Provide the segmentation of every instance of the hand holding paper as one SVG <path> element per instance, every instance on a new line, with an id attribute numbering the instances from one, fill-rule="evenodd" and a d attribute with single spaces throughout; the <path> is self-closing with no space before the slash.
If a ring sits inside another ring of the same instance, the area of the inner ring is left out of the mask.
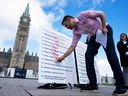
<path id="1" fill-rule="evenodd" d="M 101 29 L 103 30 L 102 31 L 105 33 L 109 32 L 107 31 L 109 30 L 105 27 Z"/>
<path id="2" fill-rule="evenodd" d="M 104 33 L 103 34 L 102 30 L 98 29 L 97 33 L 96 34 L 96 42 L 100 43 L 104 48 L 106 48 L 107 42 L 107 33 L 106 32 Z"/>

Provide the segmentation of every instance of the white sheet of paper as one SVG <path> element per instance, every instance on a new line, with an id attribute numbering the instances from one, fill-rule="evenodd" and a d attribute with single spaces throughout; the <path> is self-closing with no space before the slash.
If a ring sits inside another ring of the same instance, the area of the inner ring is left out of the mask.
<path id="1" fill-rule="evenodd" d="M 99 29 L 98 30 L 96 34 L 96 42 L 100 43 L 104 48 L 106 48 L 107 42 L 107 33 L 102 34 L 104 33 Z"/>

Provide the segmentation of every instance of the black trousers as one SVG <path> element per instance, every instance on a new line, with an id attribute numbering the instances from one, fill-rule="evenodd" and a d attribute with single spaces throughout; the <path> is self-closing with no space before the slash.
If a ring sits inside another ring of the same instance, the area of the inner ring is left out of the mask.
<path id="1" fill-rule="evenodd" d="M 107 34 L 107 47 L 105 48 L 103 47 L 107 57 L 109 63 L 113 72 L 114 78 L 116 82 L 115 83 L 116 86 L 120 86 L 119 87 L 124 85 L 124 81 L 122 72 L 119 62 L 115 49 L 115 47 L 113 37 L 113 31 L 110 25 L 107 25 L 107 28 L 109 32 Z M 102 44 L 100 44 L 95 41 L 96 37 L 96 35 L 92 36 L 91 35 L 90 39 L 87 44 L 88 46 L 87 45 L 87 50 L 85 54 L 86 64 L 86 68 L 88 77 L 90 82 L 88 82 L 92 85 L 97 85 L 97 81 L 94 65 L 94 57 L 98 52 L 98 50 L 101 45 Z"/>

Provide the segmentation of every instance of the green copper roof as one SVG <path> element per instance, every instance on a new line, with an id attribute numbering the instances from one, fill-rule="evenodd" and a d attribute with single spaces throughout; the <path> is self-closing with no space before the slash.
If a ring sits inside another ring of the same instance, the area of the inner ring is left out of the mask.
<path id="1" fill-rule="evenodd" d="M 29 3 L 28 3 L 26 8 L 23 14 L 23 16 L 30 16 L 29 13 Z"/>

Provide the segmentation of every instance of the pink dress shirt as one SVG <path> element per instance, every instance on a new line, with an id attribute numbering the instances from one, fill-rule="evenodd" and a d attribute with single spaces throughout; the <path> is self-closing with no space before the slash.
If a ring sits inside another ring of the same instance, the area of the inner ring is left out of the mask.
<path id="1" fill-rule="evenodd" d="M 73 29 L 73 38 L 71 46 L 72 46 L 76 47 L 79 40 L 80 39 L 82 34 L 87 34 L 91 36 L 96 34 L 97 30 L 100 29 L 101 29 L 101 23 L 99 19 L 98 20 L 99 14 L 103 11 L 86 10 L 88 11 L 85 11 L 81 12 L 79 16 L 76 18 L 75 19 L 77 23 L 77 27 Z"/>

